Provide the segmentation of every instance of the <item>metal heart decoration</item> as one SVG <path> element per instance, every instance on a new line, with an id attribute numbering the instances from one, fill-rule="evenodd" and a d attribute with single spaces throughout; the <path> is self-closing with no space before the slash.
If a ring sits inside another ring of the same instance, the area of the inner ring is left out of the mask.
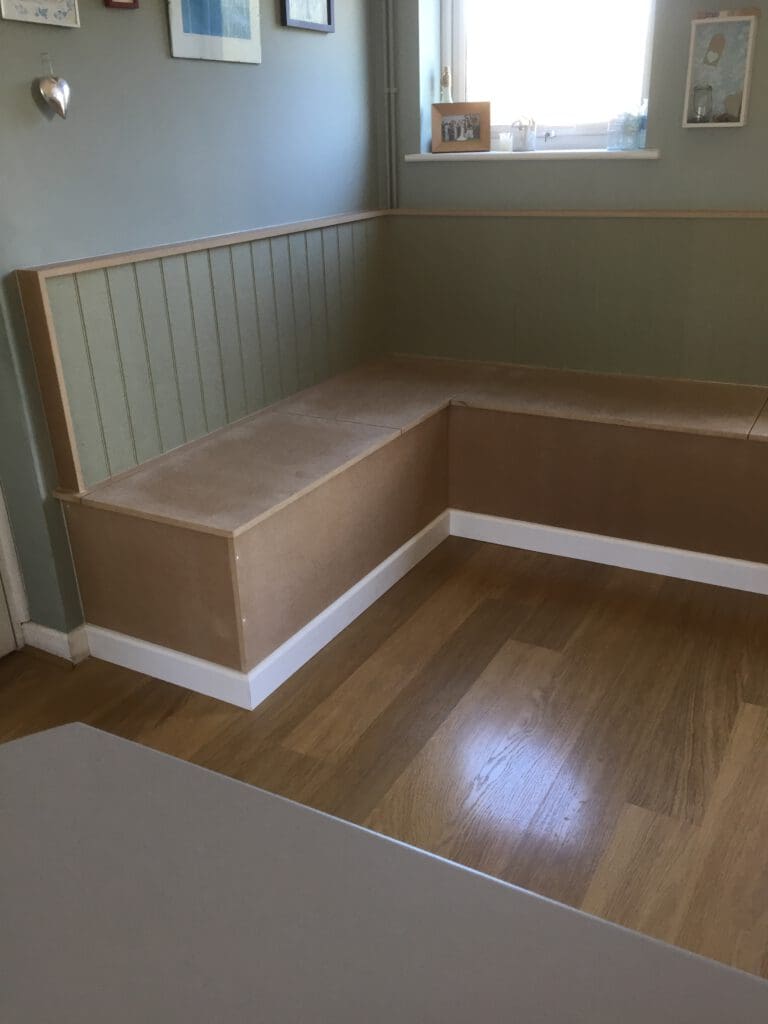
<path id="1" fill-rule="evenodd" d="M 62 118 L 66 118 L 71 92 L 69 84 L 65 79 L 47 75 L 39 80 L 39 90 L 46 103 Z"/>

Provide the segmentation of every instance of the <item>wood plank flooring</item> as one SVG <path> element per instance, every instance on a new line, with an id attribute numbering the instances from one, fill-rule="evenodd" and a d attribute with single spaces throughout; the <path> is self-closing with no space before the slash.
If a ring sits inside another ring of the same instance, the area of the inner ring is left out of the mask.
<path id="1" fill-rule="evenodd" d="M 27 650 L 0 660 L 0 742 L 71 721 L 82 721 L 343 817 L 551 897 L 754 973 L 768 975 L 768 598 L 454 539 L 448 540 L 253 714 L 92 659 L 75 669 Z"/>

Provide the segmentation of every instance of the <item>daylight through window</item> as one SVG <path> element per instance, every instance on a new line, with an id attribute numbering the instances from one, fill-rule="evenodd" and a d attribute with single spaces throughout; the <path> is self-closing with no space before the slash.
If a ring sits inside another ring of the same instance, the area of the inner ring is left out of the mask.
<path id="1" fill-rule="evenodd" d="M 444 0 L 444 40 L 450 40 L 456 99 L 490 100 L 495 137 L 517 121 L 535 120 L 538 138 L 551 148 L 597 147 L 632 148 L 645 145 L 645 107 L 649 75 L 651 26 L 654 0 L 592 0 L 577 5 L 571 0 L 547 0 L 546 4 L 525 0 Z"/>

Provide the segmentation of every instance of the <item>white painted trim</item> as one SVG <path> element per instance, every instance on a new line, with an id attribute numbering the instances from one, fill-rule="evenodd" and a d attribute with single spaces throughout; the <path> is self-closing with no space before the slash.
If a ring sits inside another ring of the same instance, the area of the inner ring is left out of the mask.
<path id="1" fill-rule="evenodd" d="M 767 565 L 463 511 L 449 509 L 367 575 L 247 674 L 93 625 L 85 626 L 91 655 L 247 709 L 254 709 L 450 535 L 512 547 L 768 595 L 768 569 Z M 66 639 L 66 635 L 40 627 L 33 628 Z M 33 645 L 67 656 L 38 642 Z"/>
<path id="2" fill-rule="evenodd" d="M 252 708 L 248 675 L 174 650 L 103 628 L 87 624 L 85 628 L 92 656 L 218 699 L 248 709 Z"/>
<path id="3" fill-rule="evenodd" d="M 56 630 L 33 622 L 28 621 L 21 624 L 21 633 L 24 644 L 77 664 L 87 658 L 90 652 L 85 626 L 81 626 L 70 633 Z"/>
<path id="4" fill-rule="evenodd" d="M 611 537 L 458 510 L 450 510 L 450 532 L 453 536 L 587 561 L 760 594 L 768 595 L 768 565 Z"/>
<path id="5" fill-rule="evenodd" d="M 446 511 L 373 570 L 251 671 L 250 677 L 253 706 L 259 704 L 387 591 L 449 536 L 450 513 Z"/>
<path id="6" fill-rule="evenodd" d="M 545 150 L 512 152 L 498 151 L 443 153 L 423 153 L 405 154 L 405 163 L 474 162 L 487 163 L 503 161 L 517 162 L 535 160 L 602 160 L 625 161 L 654 161 L 660 159 L 662 153 L 657 149 L 615 150 L 598 149 L 575 149 L 571 150 Z"/>
<path id="7" fill-rule="evenodd" d="M 81 625 L 69 634 L 69 639 L 70 659 L 74 664 L 78 664 L 90 656 L 90 646 L 85 625 Z"/>
<path id="8" fill-rule="evenodd" d="M 255 708 L 449 536 L 450 517 L 447 510 L 373 570 L 248 673 L 237 671 L 163 647 L 92 625 L 85 626 L 91 652 L 93 656 L 228 702 L 247 709 Z"/>
<path id="9" fill-rule="evenodd" d="M 0 488 L 0 574 L 17 645 L 22 647 L 24 640 L 21 624 L 29 619 L 29 613 L 26 593 L 3 493 Z"/>

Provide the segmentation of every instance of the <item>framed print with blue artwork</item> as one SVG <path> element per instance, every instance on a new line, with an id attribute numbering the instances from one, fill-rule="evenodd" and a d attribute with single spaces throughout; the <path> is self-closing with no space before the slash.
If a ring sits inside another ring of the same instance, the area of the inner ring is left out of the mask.
<path id="1" fill-rule="evenodd" d="M 172 56 L 177 57 L 232 62 L 261 63 L 261 48 L 259 0 L 169 0 L 169 12 Z"/>
<path id="2" fill-rule="evenodd" d="M 77 0 L 0 0 L 0 13 L 4 19 L 31 22 L 44 25 L 50 25 L 68 28 L 76 28 L 80 26 L 79 12 Z"/>

